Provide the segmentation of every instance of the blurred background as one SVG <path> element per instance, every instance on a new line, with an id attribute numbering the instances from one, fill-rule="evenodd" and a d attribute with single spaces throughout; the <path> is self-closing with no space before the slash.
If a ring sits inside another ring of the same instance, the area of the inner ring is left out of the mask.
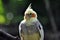
<path id="1" fill-rule="evenodd" d="M 19 34 L 18 30 L 19 32 L 18 28 L 20 23 L 23 19 L 24 13 L 30 3 L 32 3 L 32 9 L 36 11 L 38 16 L 39 21 L 40 21 L 43 26 L 45 34 L 45 36 L 44 40 L 60 40 L 60 14 L 59 16 L 60 12 L 60 7 L 59 9 L 60 5 L 60 0 L 0 0 L 0 29 L 14 36 L 19 36 Z M 0 37 L 1 39 L 1 35 Z"/>

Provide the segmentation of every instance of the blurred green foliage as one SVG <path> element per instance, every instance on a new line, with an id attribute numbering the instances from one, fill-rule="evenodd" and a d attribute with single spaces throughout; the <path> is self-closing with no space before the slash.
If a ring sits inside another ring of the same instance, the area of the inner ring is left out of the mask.
<path id="1" fill-rule="evenodd" d="M 4 24 L 5 22 L 6 21 L 4 16 L 2 15 L 0 15 L 0 24 Z"/>
<path id="2" fill-rule="evenodd" d="M 2 0 L 0 0 L 0 24 L 4 24 L 6 22 L 6 18 L 4 14 L 5 14 L 4 6 L 3 5 Z"/>
<path id="3" fill-rule="evenodd" d="M 25 11 L 29 4 L 27 4 L 33 0 L 30 1 L 30 0 L 9 0 L 9 3 L 3 6 L 3 4 L 2 0 L 0 0 L 0 15 L 2 15 L 2 17 L 0 19 L 1 22 L 0 23 L 2 22 L 3 24 L 4 22 L 7 24 L 14 23 L 18 23 L 22 21 L 23 19 L 23 15 Z M 34 9 L 37 11 L 38 15 L 39 22 L 40 20 L 43 24 L 47 24 L 48 20 L 48 19 L 44 10 L 42 8 L 42 11 L 38 11 L 41 9 L 37 8 L 35 9 L 34 7 L 33 9 Z M 12 15 L 13 17 L 10 21 L 9 19 L 11 15 L 12 14 L 14 15 Z M 36 4 L 36 8 L 38 6 L 37 4 L 39 3 L 35 3 L 35 4 L 31 6 L 34 6 Z M 11 13 L 11 14 L 7 16 L 7 15 L 10 11 Z M 38 4 L 41 5 L 43 4 Z M 42 5 L 41 7 L 43 7 Z M 43 13 L 42 14 L 42 12 L 43 12 Z M 7 22 L 5 22 L 5 21 L 6 21 Z"/>
<path id="4" fill-rule="evenodd" d="M 0 0 L 0 15 L 4 13 L 4 10 L 2 0 Z"/>

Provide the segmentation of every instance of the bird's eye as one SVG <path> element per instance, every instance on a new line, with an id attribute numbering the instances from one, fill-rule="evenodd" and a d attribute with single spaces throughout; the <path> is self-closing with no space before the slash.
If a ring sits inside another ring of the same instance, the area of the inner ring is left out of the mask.
<path id="1" fill-rule="evenodd" d="M 30 15 L 32 14 L 31 12 Z"/>

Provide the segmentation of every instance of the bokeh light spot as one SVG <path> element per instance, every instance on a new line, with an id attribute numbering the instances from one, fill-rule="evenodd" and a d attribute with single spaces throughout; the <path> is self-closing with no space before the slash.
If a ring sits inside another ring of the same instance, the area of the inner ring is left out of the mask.
<path id="1" fill-rule="evenodd" d="M 14 16 L 13 13 L 9 12 L 11 13 L 7 13 L 6 15 L 8 20 L 12 20 Z"/>

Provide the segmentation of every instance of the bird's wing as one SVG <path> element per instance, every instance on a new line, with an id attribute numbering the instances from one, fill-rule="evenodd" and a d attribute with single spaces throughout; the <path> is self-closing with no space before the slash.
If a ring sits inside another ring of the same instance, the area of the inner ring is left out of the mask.
<path id="1" fill-rule="evenodd" d="M 44 33 L 43 28 L 40 22 L 38 20 L 37 25 L 38 29 L 41 35 L 41 36 L 40 40 L 44 40 Z"/>
<path id="2" fill-rule="evenodd" d="M 22 20 L 20 24 L 19 25 L 19 32 L 20 38 L 22 36 L 21 31 L 22 33 L 22 27 L 25 22 L 25 20 Z"/>
<path id="3" fill-rule="evenodd" d="M 22 29 L 21 27 L 23 26 L 23 24 L 25 21 L 24 20 L 20 22 L 22 23 L 19 24 L 19 32 L 20 38 L 22 35 L 21 33 Z"/>

